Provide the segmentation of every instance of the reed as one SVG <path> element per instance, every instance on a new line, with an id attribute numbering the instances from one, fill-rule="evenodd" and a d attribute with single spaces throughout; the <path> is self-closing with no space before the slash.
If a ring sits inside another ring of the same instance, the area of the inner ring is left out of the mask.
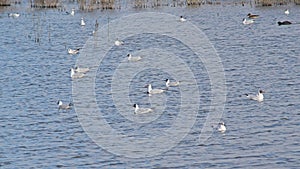
<path id="1" fill-rule="evenodd" d="M 119 4 L 121 3 L 117 3 L 116 0 L 99 0 L 101 1 L 97 0 L 80 0 L 79 3 L 79 9 L 83 10 L 90 11 L 98 9 L 103 9 L 101 10 L 110 9 L 116 9 L 122 7 Z"/>
<path id="2" fill-rule="evenodd" d="M 241 0 L 243 1 L 235 0 L 228 1 L 218 0 L 72 0 L 72 2 L 77 1 L 79 5 L 80 10 L 90 11 L 99 9 L 104 10 L 110 10 L 119 9 L 122 7 L 145 8 L 153 8 L 167 6 L 173 7 L 176 6 L 186 6 L 184 7 L 191 6 L 212 5 L 229 4 L 240 5 L 249 4 L 252 6 L 253 2 L 255 6 L 270 6 L 287 5 L 293 3 L 300 6 L 300 0 Z M 55 8 L 62 7 L 62 3 L 67 3 L 71 0 L 30 0 L 31 8 Z M 9 6 L 12 4 L 20 4 L 22 0 L 0 0 L 0 6 Z"/>
<path id="3" fill-rule="evenodd" d="M 0 6 L 10 6 L 11 4 L 10 0 L 0 0 Z"/>
<path id="4" fill-rule="evenodd" d="M 287 5 L 293 2 L 290 0 L 255 0 L 255 5 L 258 6 L 274 6 Z M 295 2 L 296 5 L 296 1 L 300 1 L 298 0 L 294 0 Z"/>
<path id="5" fill-rule="evenodd" d="M 61 6 L 59 2 L 59 0 L 31 0 L 30 3 L 31 3 L 31 7 L 34 8 L 56 8 Z"/>

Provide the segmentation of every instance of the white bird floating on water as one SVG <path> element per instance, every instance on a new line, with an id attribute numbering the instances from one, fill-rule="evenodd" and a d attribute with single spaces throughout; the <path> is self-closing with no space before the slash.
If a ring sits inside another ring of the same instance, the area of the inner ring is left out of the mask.
<path id="1" fill-rule="evenodd" d="M 128 61 L 138 61 L 142 59 L 140 56 L 134 57 L 130 54 L 128 54 L 127 57 L 128 57 Z"/>
<path id="2" fill-rule="evenodd" d="M 166 85 L 167 89 L 169 87 L 174 87 L 179 86 L 180 82 L 178 81 L 174 82 L 170 82 L 170 80 L 168 79 L 164 80 L 166 81 Z"/>
<path id="3" fill-rule="evenodd" d="M 69 105 L 63 104 L 64 103 L 60 100 L 57 102 L 59 111 L 61 109 L 62 110 L 66 110 L 71 109 L 73 104 L 71 103 L 67 104 Z"/>
<path id="4" fill-rule="evenodd" d="M 182 16 L 180 16 L 180 20 L 179 18 L 180 22 L 185 22 L 186 20 L 187 19 Z"/>
<path id="5" fill-rule="evenodd" d="M 263 93 L 266 93 L 262 90 L 259 90 L 257 95 L 254 96 L 254 95 L 245 94 L 247 98 L 251 99 L 252 100 L 257 100 L 255 101 L 262 102 L 264 100 L 264 96 Z"/>
<path id="6" fill-rule="evenodd" d="M 75 14 L 75 10 L 76 9 L 72 8 L 71 12 L 66 11 L 66 14 L 74 16 Z"/>
<path id="7" fill-rule="evenodd" d="M 72 10 L 70 14 L 73 16 L 75 15 L 75 9 L 73 7 Z"/>
<path id="8" fill-rule="evenodd" d="M 77 72 L 77 74 L 73 68 L 71 68 L 71 78 L 74 79 L 83 78 L 84 76 L 84 74 L 82 73 Z"/>
<path id="9" fill-rule="evenodd" d="M 224 133 L 226 130 L 226 126 L 224 122 L 220 122 L 217 129 L 219 132 Z"/>
<path id="10" fill-rule="evenodd" d="M 164 92 L 166 90 L 158 89 L 152 89 L 152 85 L 150 84 L 146 85 L 148 86 L 148 92 L 147 93 L 151 95 L 152 94 L 159 94 Z"/>
<path id="11" fill-rule="evenodd" d="M 70 54 L 74 55 L 80 52 L 78 51 L 81 49 L 77 48 L 79 49 L 70 49 L 69 47 L 68 52 L 68 54 Z"/>
<path id="12" fill-rule="evenodd" d="M 89 68 L 80 68 L 77 66 L 76 65 L 74 69 L 75 73 L 87 73 L 89 70 Z"/>
<path id="13" fill-rule="evenodd" d="M 254 20 L 250 19 L 248 21 L 245 17 L 243 20 L 243 24 L 246 25 L 248 25 L 254 23 Z"/>
<path id="14" fill-rule="evenodd" d="M 18 13 L 9 13 L 8 15 L 9 17 L 13 17 L 16 18 L 20 16 L 20 14 Z"/>
<path id="15" fill-rule="evenodd" d="M 153 112 L 153 109 L 149 108 L 138 108 L 140 107 L 136 104 L 134 104 L 133 107 L 135 108 L 135 112 L 133 113 L 138 114 L 143 114 Z"/>
<path id="16" fill-rule="evenodd" d="M 287 9 L 283 12 L 287 15 L 291 14 L 290 13 L 288 9 Z"/>
<path id="17" fill-rule="evenodd" d="M 120 46 L 124 44 L 124 42 L 117 39 L 114 43 L 116 46 Z"/>
<path id="18" fill-rule="evenodd" d="M 83 18 L 81 18 L 81 23 L 80 24 L 81 26 L 85 26 L 85 23 Z"/>

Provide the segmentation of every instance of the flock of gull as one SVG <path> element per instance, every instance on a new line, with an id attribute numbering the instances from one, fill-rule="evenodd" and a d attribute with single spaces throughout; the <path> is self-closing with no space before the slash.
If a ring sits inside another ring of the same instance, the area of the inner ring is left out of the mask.
<path id="1" fill-rule="evenodd" d="M 149 96 L 156 94 L 160 94 L 163 93 L 169 89 L 169 87 L 175 87 L 180 85 L 180 82 L 178 81 L 171 82 L 168 78 L 167 80 L 166 78 L 165 83 L 166 88 L 164 89 L 153 89 L 151 84 L 146 85 L 147 89 L 147 92 Z M 89 72 L 89 68 L 81 68 L 77 66 L 70 68 L 70 76 L 72 80 L 82 78 L 86 75 L 85 74 Z M 245 96 L 249 99 L 261 102 L 264 100 L 263 90 L 259 90 L 257 94 L 253 95 L 245 94 Z M 141 114 L 150 113 L 154 111 L 152 108 L 140 108 L 136 103 L 133 105 L 134 109 L 134 114 Z M 243 24 L 247 25 L 252 24 L 256 21 L 253 20 L 259 18 L 259 15 L 255 15 L 250 13 L 247 15 L 248 19 L 244 18 L 243 20 Z M 57 102 L 58 106 L 58 110 L 67 110 L 72 109 L 73 104 L 72 103 L 66 104 L 62 104 L 64 103 L 60 100 Z M 142 57 L 138 56 L 132 56 L 131 54 L 127 54 L 128 61 L 131 62 L 136 62 L 142 60 Z M 226 126 L 224 122 L 220 122 L 216 128 L 216 130 L 222 133 L 226 132 Z M 80 48 L 75 49 L 71 49 L 69 48 L 67 52 L 71 55 L 75 55 L 79 53 L 80 49 Z M 114 42 L 115 47 L 116 46 L 120 46 L 125 44 L 124 42 L 118 39 Z M 278 22 L 278 25 L 286 25 L 293 24 L 289 21 L 281 21 L 283 22 Z M 16 18 L 20 16 L 20 14 L 18 13 L 9 13 L 8 16 Z M 75 16 L 75 10 L 74 8 L 69 12 L 65 12 L 69 15 Z M 185 22 L 188 20 L 182 16 L 178 18 L 179 22 Z M 81 18 L 80 24 L 81 26 L 85 26 L 86 25 L 84 19 L 85 18 Z M 93 32 L 97 31 L 98 25 L 98 23 L 96 19 L 95 29 Z M 287 15 L 291 12 L 287 9 L 283 12 Z"/>
<path id="2" fill-rule="evenodd" d="M 180 85 L 180 81 L 176 81 L 172 82 L 168 79 L 167 80 L 166 78 L 165 83 L 166 88 L 164 89 L 153 89 L 151 84 L 146 85 L 147 89 L 147 94 L 150 96 L 155 94 L 159 94 L 163 93 L 169 89 L 169 87 L 175 87 Z M 85 75 L 89 70 L 89 68 L 80 68 L 77 66 L 73 67 L 75 68 L 71 68 L 71 78 L 74 79 L 83 78 Z M 133 103 L 134 110 L 134 114 L 143 114 L 150 113 L 154 111 L 152 108 L 141 108 L 136 102 L 134 105 Z M 245 94 L 245 96 L 249 99 L 261 102 L 265 99 L 263 95 L 264 91 L 263 90 L 259 90 L 257 94 L 253 95 Z M 67 104 L 63 104 L 61 100 L 57 101 L 58 106 L 58 110 L 68 110 L 72 108 L 73 104 L 71 103 Z M 254 23 L 254 19 L 259 17 L 259 15 L 253 15 L 249 13 L 247 16 L 251 19 L 247 19 L 249 20 L 244 19 L 243 22 L 245 24 L 249 24 Z M 127 58 L 129 62 L 136 62 L 142 60 L 142 57 L 138 56 L 132 56 L 131 54 L 127 54 Z M 220 122 L 217 127 L 213 126 L 211 127 L 216 128 L 217 131 L 223 133 L 226 131 L 226 126 L 224 122 Z M 68 49 L 68 54 L 73 55 L 75 55 L 79 53 L 80 48 L 76 49 Z M 116 39 L 114 43 L 115 46 L 120 46 L 125 44 L 124 42 L 118 39 Z M 188 20 L 182 16 L 179 17 L 179 22 L 185 22 Z M 80 26 L 85 26 L 85 23 L 83 18 L 81 18 Z M 70 14 L 69 12 L 70 15 L 74 15 L 74 10 L 73 8 Z M 97 30 L 98 24 L 96 20 L 95 31 Z M 282 25 L 287 24 L 285 20 Z M 287 14 L 288 10 L 284 12 Z M 280 25 L 282 24 L 277 23 Z"/>

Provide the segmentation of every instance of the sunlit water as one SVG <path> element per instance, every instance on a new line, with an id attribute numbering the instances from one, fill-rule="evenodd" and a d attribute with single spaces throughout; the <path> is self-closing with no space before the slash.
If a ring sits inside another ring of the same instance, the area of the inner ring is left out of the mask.
<path id="1" fill-rule="evenodd" d="M 178 16 L 183 15 L 206 34 L 222 60 L 226 77 L 227 97 L 222 119 L 227 125 L 227 131 L 223 134 L 216 132 L 203 144 L 199 144 L 199 134 L 208 113 L 210 101 L 210 82 L 204 65 L 185 50 L 180 51 L 191 57 L 185 60 L 194 72 L 199 88 L 201 103 L 195 124 L 185 138 L 170 150 L 154 157 L 133 159 L 111 153 L 97 145 L 84 131 L 79 122 L 75 111 L 58 111 L 56 102 L 60 99 L 66 102 L 72 102 L 72 82 L 70 76 L 70 69 L 76 62 L 76 55 L 67 55 L 67 49 L 82 47 L 92 34 L 96 18 L 101 26 L 112 20 L 127 14 L 144 11 L 128 9 L 119 11 L 77 12 L 74 17 L 55 10 L 36 10 L 20 9 L 20 18 L 9 18 L 5 10 L 1 12 L 0 47 L 1 53 L 0 100 L 1 117 L 0 168 L 50 168 L 59 167 L 72 168 L 76 167 L 95 168 L 158 168 L 163 167 L 186 168 L 298 168 L 300 164 L 300 114 L 299 110 L 300 90 L 300 24 L 279 27 L 276 22 L 285 19 L 300 23 L 300 6 L 291 6 L 289 16 L 284 15 L 284 7 L 255 8 L 236 6 L 207 6 L 196 8 L 172 8 L 146 9 L 145 11 L 164 12 Z M 106 58 L 98 70 L 95 88 L 98 107 L 105 112 L 103 116 L 114 129 L 133 135 L 148 137 L 159 135 L 159 131 L 171 126 L 177 115 L 180 93 L 179 88 L 173 88 L 164 95 L 171 98 L 167 100 L 165 113 L 150 124 L 136 124 L 119 115 L 110 95 L 110 79 L 117 65 L 122 59 L 115 57 L 121 53 L 110 51 L 111 59 Z M 152 70 L 140 72 L 136 75 L 129 87 L 131 101 L 141 103 L 144 107 L 151 106 L 144 85 L 150 80 L 156 88 L 163 88 L 167 72 L 160 72 L 154 68 Z M 255 94 L 259 88 L 265 90 L 265 101 L 260 104 L 240 96 L 249 92 Z M 262 15 L 253 25 L 243 25 L 242 20 L 248 12 Z M 162 41 L 157 37 L 148 35 L 157 45 L 163 47 L 168 43 L 182 47 L 179 42 L 166 38 Z M 124 47 L 124 51 L 147 48 L 144 44 L 137 46 L 133 43 Z M 86 27 L 79 26 L 81 16 L 86 19 Z M 131 37 L 128 41 L 138 41 L 140 37 Z M 124 59 L 128 54 L 124 52 Z"/>

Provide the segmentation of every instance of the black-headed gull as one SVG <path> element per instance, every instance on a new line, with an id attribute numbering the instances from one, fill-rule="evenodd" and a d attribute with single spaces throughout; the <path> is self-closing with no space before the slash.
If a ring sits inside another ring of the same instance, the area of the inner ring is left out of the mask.
<path id="1" fill-rule="evenodd" d="M 255 100 L 259 102 L 262 102 L 264 100 L 264 96 L 263 93 L 266 93 L 262 90 L 260 90 L 259 89 L 258 94 L 254 95 L 245 94 L 247 98 L 252 99 L 250 100 Z"/>
<path id="2" fill-rule="evenodd" d="M 83 78 L 84 76 L 84 74 L 82 73 L 77 72 L 76 74 L 75 69 L 71 68 L 71 78 L 74 79 Z"/>
<path id="3" fill-rule="evenodd" d="M 140 56 L 136 56 L 134 57 L 130 54 L 128 54 L 127 57 L 128 57 L 128 61 L 138 61 L 142 59 Z"/>
<path id="4" fill-rule="evenodd" d="M 243 24 L 246 25 L 248 25 L 254 23 L 254 20 L 250 19 L 248 21 L 245 17 L 243 20 Z"/>
<path id="5" fill-rule="evenodd" d="M 182 16 L 181 15 L 179 21 L 181 22 L 185 22 L 186 20 L 187 19 Z"/>
<path id="6" fill-rule="evenodd" d="M 217 129 L 219 132 L 224 133 L 226 130 L 226 126 L 224 122 L 220 122 Z"/>
<path id="7" fill-rule="evenodd" d="M 120 46 L 124 44 L 124 42 L 120 40 L 117 39 L 114 43 L 116 46 Z"/>
<path id="8" fill-rule="evenodd" d="M 77 48 L 79 49 L 70 49 L 69 47 L 68 52 L 68 54 L 70 54 L 74 55 L 80 52 L 78 51 L 81 49 Z"/>
<path id="9" fill-rule="evenodd" d="M 80 24 L 81 26 L 85 26 L 86 25 L 84 20 L 85 19 L 81 18 L 81 23 Z"/>
<path id="10" fill-rule="evenodd" d="M 180 82 L 178 81 L 172 82 L 171 83 L 169 79 L 164 80 L 166 81 L 166 85 L 167 89 L 169 87 L 174 87 L 179 86 Z"/>
<path id="11" fill-rule="evenodd" d="M 153 111 L 153 109 L 149 108 L 138 108 L 140 107 L 136 104 L 134 104 L 133 107 L 135 108 L 135 112 L 133 113 L 138 114 L 143 114 L 148 113 Z"/>
<path id="12" fill-rule="evenodd" d="M 67 104 L 69 105 L 63 104 L 64 103 L 60 100 L 57 102 L 59 111 L 61 109 L 62 110 L 66 110 L 71 109 L 73 104 L 71 103 Z"/>
<path id="13" fill-rule="evenodd" d="M 75 73 L 87 73 L 89 70 L 89 68 L 80 68 L 77 66 L 76 65 L 74 69 Z"/>
<path id="14" fill-rule="evenodd" d="M 152 94 L 159 94 L 164 92 L 166 90 L 160 89 L 152 89 L 152 85 L 150 84 L 146 85 L 148 86 L 148 90 L 147 93 L 151 95 Z"/>
<path id="15" fill-rule="evenodd" d="M 287 15 L 289 15 L 289 13 L 290 13 L 288 9 L 287 9 L 283 12 Z"/>

